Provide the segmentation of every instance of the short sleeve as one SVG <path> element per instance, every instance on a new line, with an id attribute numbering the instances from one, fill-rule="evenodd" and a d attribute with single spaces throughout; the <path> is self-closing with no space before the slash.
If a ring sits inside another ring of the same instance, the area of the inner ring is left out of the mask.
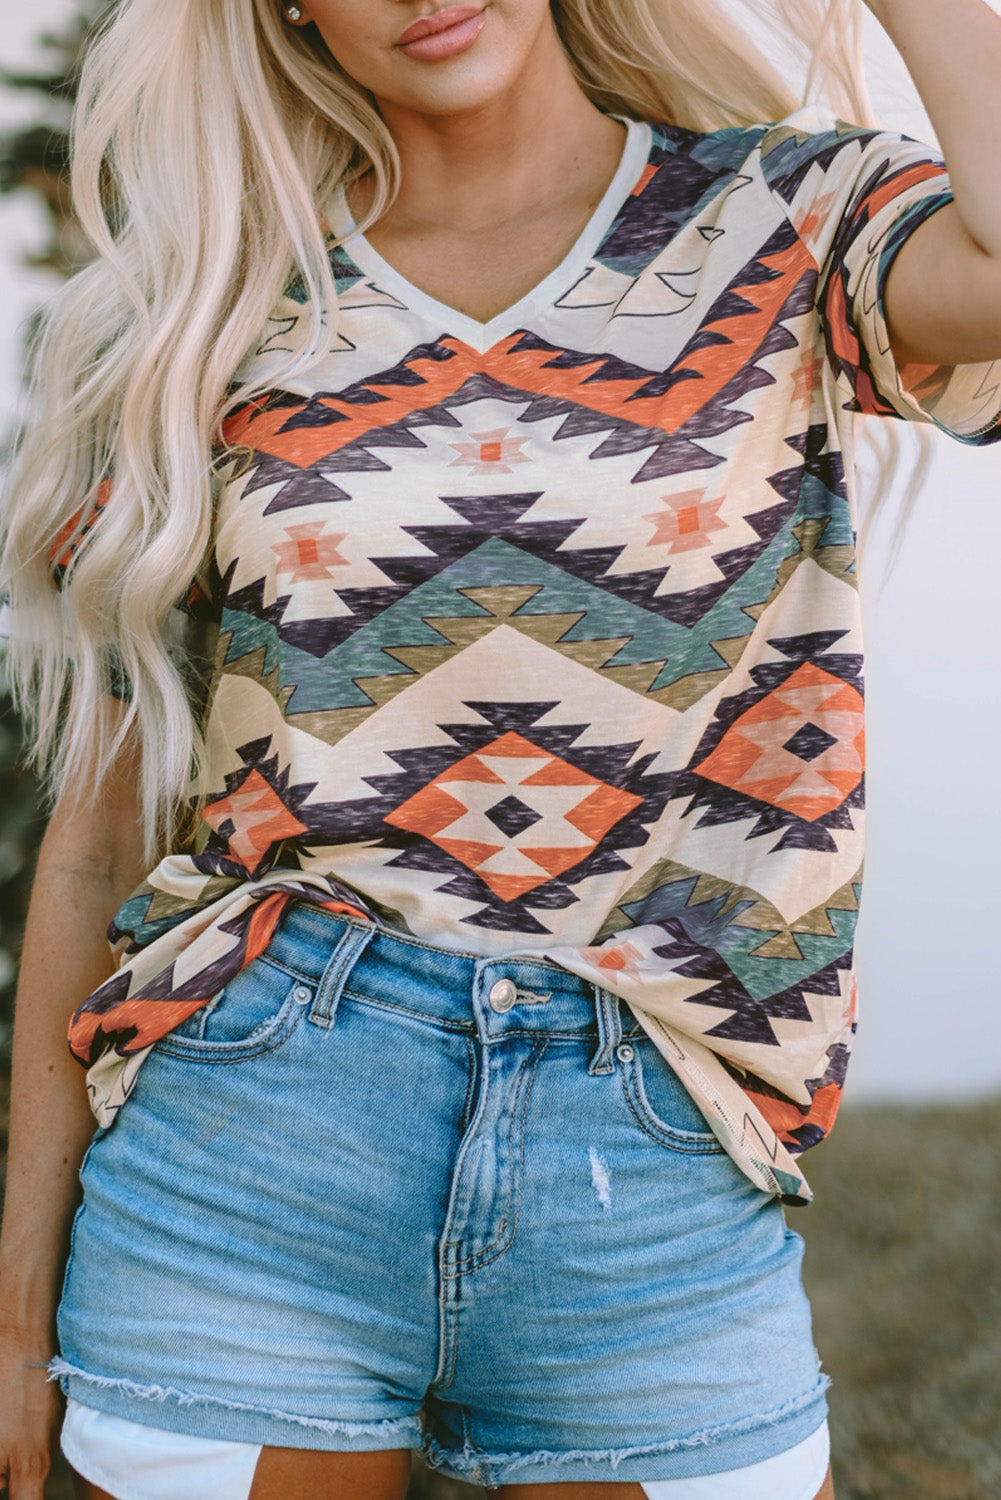
<path id="1" fill-rule="evenodd" d="M 959 440 L 975 445 L 1001 440 L 1001 362 L 952 366 L 897 365 L 892 352 L 884 305 L 886 283 L 896 255 L 913 229 L 954 200 L 944 160 L 937 148 L 894 132 L 861 129 L 811 107 L 770 128 L 762 139 L 762 164 L 767 182 L 780 201 L 818 268 L 817 310 L 828 361 L 851 410 L 933 423 Z"/>
<path id="2" fill-rule="evenodd" d="M 205 575 L 196 577 L 169 613 L 166 646 L 180 674 L 194 711 L 202 712 L 213 667 L 218 621 L 215 605 L 214 571 L 210 568 Z M 75 556 L 83 549 L 112 498 L 112 482 L 107 479 L 101 483 L 92 507 L 76 512 L 61 528 L 49 552 L 48 565 L 52 586 L 59 593 L 66 587 L 68 570 Z M 104 647 L 105 677 L 108 693 L 126 703 L 133 698 L 133 686 L 114 645 Z M 7 598 L 0 600 L 0 649 L 11 634 L 12 611 Z"/>
<path id="3" fill-rule="evenodd" d="M 61 528 L 50 550 L 48 559 L 50 576 L 55 590 L 62 591 L 65 586 L 67 573 L 76 555 L 86 547 L 88 537 L 97 525 L 111 497 L 112 483 L 106 478 L 100 482 L 93 506 L 80 508 Z M 124 702 L 131 701 L 132 685 L 116 650 L 109 646 L 105 651 L 106 678 L 108 690 L 112 697 Z"/>

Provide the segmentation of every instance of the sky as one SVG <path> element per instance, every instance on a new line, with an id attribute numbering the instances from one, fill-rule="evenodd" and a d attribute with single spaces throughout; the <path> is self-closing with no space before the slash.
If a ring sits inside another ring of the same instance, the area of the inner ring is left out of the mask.
<path id="1" fill-rule="evenodd" d="M 1001 933 L 1001 809 L 998 756 L 1001 741 L 1001 678 L 996 659 L 997 558 L 1001 557 L 1001 446 L 979 452 L 933 432 L 933 462 L 891 560 L 891 542 L 902 510 L 903 484 L 894 486 L 881 502 L 860 565 L 867 651 L 869 772 L 868 855 L 859 944 L 860 1026 L 846 1100 L 946 1100 L 1001 1093 L 1001 992 L 996 939 Z M 51 274 L 24 265 L 45 241 L 42 209 L 25 195 L 0 200 L 0 424 L 5 428 L 16 397 L 24 321 L 56 284 Z M 875 102 L 884 125 L 929 140 L 930 126 L 903 65 L 877 24 L 869 18 L 866 59 Z M 33 40 L 74 13 L 69 0 L 0 0 L 0 67 L 22 66 L 38 59 Z M 28 104 L 0 90 L 0 130 L 26 117 Z M 914 462 L 912 436 L 905 424 L 894 424 L 901 434 L 900 474 Z"/>

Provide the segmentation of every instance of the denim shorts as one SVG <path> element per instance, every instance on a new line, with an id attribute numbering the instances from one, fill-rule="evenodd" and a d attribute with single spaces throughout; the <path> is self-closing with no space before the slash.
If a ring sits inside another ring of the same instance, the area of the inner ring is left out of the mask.
<path id="1" fill-rule="evenodd" d="M 826 1396 L 801 1277 L 802 1238 L 786 1226 L 781 1203 L 753 1186 L 722 1148 L 669 1066 L 620 1000 L 548 962 L 457 953 L 302 904 L 290 908 L 263 954 L 152 1050 L 113 1126 L 97 1132 L 81 1168 L 85 1197 L 76 1217 L 58 1321 L 60 1356 L 51 1366 L 67 1394 L 90 1408 L 173 1432 L 259 1444 L 339 1451 L 413 1447 L 445 1474 L 477 1484 L 685 1478 L 744 1467 L 790 1449 L 825 1423 Z"/>

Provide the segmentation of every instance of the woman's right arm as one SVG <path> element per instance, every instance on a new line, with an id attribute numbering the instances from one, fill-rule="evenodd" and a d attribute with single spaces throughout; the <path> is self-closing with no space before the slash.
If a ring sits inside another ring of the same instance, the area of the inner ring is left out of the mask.
<path id="1" fill-rule="evenodd" d="M 114 969 L 104 930 L 115 910 L 145 874 L 139 823 L 136 762 L 132 753 L 121 756 L 95 806 L 73 809 L 58 803 L 43 838 L 29 906 L 15 1012 L 9 1154 L 0 1254 L 0 1492 L 7 1476 L 10 1500 L 41 1500 L 60 1407 L 58 1387 L 47 1379 L 46 1364 L 56 1351 L 54 1325 L 72 1218 L 79 1199 L 78 1168 L 95 1127 L 86 1096 L 84 1071 L 68 1050 L 66 1035 L 70 1014 Z"/>

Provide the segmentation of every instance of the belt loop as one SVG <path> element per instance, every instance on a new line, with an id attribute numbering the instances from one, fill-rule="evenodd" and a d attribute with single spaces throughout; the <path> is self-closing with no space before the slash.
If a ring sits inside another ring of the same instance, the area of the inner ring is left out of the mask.
<path id="1" fill-rule="evenodd" d="M 595 985 L 595 994 L 598 1030 L 598 1045 L 588 1064 L 587 1074 L 607 1074 L 614 1071 L 613 1053 L 622 1038 L 621 1014 L 618 997 Z"/>
<path id="2" fill-rule="evenodd" d="M 309 1020 L 327 1029 L 332 1028 L 341 994 L 348 977 L 355 963 L 375 934 L 376 926 L 357 926 L 350 923 L 333 951 L 320 979 L 315 999 L 310 1011 Z"/>

